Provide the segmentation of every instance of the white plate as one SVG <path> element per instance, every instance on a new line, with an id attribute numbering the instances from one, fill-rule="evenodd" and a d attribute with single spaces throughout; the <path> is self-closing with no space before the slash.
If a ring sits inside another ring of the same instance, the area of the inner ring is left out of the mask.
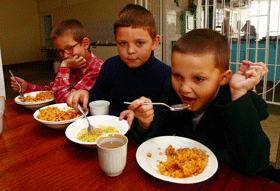
<path id="1" fill-rule="evenodd" d="M 92 125 L 96 126 L 101 125 L 107 125 L 112 126 L 118 129 L 120 134 L 126 134 L 129 128 L 129 126 L 126 120 L 119 120 L 119 117 L 107 115 L 97 115 L 95 116 L 89 116 L 88 119 Z M 65 132 L 67 138 L 73 142 L 80 144 L 87 147 L 96 147 L 96 142 L 84 142 L 77 139 L 77 134 L 83 129 L 88 127 L 87 123 L 85 119 L 79 119 L 68 126 Z"/>
<path id="2" fill-rule="evenodd" d="M 69 120 L 61 121 L 48 121 L 42 120 L 37 118 L 40 109 L 45 109 L 49 107 L 56 107 L 60 109 L 61 110 L 66 111 L 74 108 L 68 107 L 66 103 L 60 103 L 58 104 L 54 104 L 46 106 L 35 111 L 33 115 L 36 120 L 51 128 L 63 130 L 71 123 L 75 121 L 80 118 L 84 118 L 83 117 L 82 115 L 73 119 Z M 87 116 L 88 113 L 88 109 L 85 111 L 84 111 Z"/>
<path id="3" fill-rule="evenodd" d="M 54 99 L 55 98 L 44 100 L 45 101 L 35 102 L 23 102 L 20 100 L 20 96 L 17 96 L 15 99 L 15 101 L 16 103 L 25 107 L 32 110 L 36 110 L 40 108 L 50 104 Z M 34 96 L 35 97 L 38 93 L 42 92 L 46 92 L 44 91 L 33 91 L 35 92 L 25 93 L 24 96 L 26 97 L 28 95 Z"/>
<path id="4" fill-rule="evenodd" d="M 189 184 L 201 182 L 208 179 L 214 175 L 217 170 L 218 166 L 218 162 L 216 157 L 211 150 L 202 144 L 196 141 L 187 138 L 175 136 L 162 136 L 160 137 L 152 138 L 141 144 L 138 148 L 136 154 L 136 159 L 141 168 L 151 175 L 159 179 L 170 182 L 184 184 Z M 204 171 L 200 174 L 196 176 L 185 178 L 174 178 L 162 175 L 157 173 L 158 168 L 155 166 L 158 164 L 157 160 L 166 161 L 166 156 L 164 153 L 166 148 L 170 146 L 171 144 L 176 151 L 179 148 L 189 148 L 191 149 L 195 147 L 202 150 L 206 151 L 209 156 L 208 165 Z M 151 152 L 152 156 L 150 158 L 146 155 Z M 160 152 L 164 154 L 160 156 Z"/>

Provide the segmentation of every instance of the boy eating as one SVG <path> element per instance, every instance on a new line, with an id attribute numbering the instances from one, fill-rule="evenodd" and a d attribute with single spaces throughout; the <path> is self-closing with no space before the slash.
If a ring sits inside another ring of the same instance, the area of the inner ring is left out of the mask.
<path id="1" fill-rule="evenodd" d="M 92 88 L 99 74 L 100 69 L 103 61 L 96 57 L 89 48 L 90 43 L 85 29 L 80 22 L 74 19 L 69 19 L 61 22 L 54 28 L 51 35 L 51 39 L 56 47 L 58 56 L 60 56 L 63 60 L 58 70 L 57 75 L 54 82 L 51 82 L 49 86 L 40 86 L 29 83 L 19 77 L 15 77 L 18 81 L 22 87 L 22 91 L 25 93 L 35 91 L 44 91 L 53 90 L 56 103 L 61 103 L 66 102 L 67 96 L 72 92 L 79 90 L 84 89 L 88 90 Z M 15 78 L 11 77 L 11 86 L 13 90 L 18 92 L 19 88 L 15 82 Z"/>
<path id="2" fill-rule="evenodd" d="M 148 98 L 143 97 L 133 102 L 128 108 L 134 111 L 136 116 L 140 115 L 138 127 L 132 127 L 132 132 L 137 140 L 140 143 L 150 138 L 165 135 L 175 135 L 185 137 L 195 140 L 203 144 L 212 150 L 220 162 L 228 163 L 234 166 L 235 169 L 246 174 L 255 174 L 267 169 L 269 165 L 270 141 L 262 129 L 260 122 L 268 117 L 266 109 L 266 102 L 250 90 L 259 83 L 260 79 L 267 70 L 262 64 L 254 64 L 250 62 L 244 62 L 237 73 L 232 76 L 232 72 L 229 68 L 230 50 L 226 39 L 217 32 L 209 29 L 196 29 L 184 35 L 177 41 L 172 50 L 172 74 L 171 81 L 167 81 L 165 91 L 160 100 L 169 105 L 183 103 L 192 105 L 191 109 L 178 112 L 172 112 L 168 108 L 159 106 L 154 106 L 154 118 L 149 116 L 148 113 L 153 113 L 153 107 L 146 105 L 140 105 L 144 102 L 151 102 Z"/>

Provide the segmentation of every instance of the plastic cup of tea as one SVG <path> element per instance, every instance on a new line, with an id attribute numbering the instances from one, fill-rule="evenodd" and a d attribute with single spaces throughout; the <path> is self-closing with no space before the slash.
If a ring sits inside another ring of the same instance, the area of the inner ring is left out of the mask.
<path id="1" fill-rule="evenodd" d="M 109 114 L 109 110 L 110 102 L 105 100 L 95 100 L 97 101 L 93 101 L 89 103 L 90 112 L 92 116 L 95 115 L 107 115 Z"/>
<path id="2" fill-rule="evenodd" d="M 4 113 L 5 107 L 5 96 L 0 96 L 0 111 L 3 111 Z"/>
<path id="3" fill-rule="evenodd" d="M 4 111 L 0 111 L 0 136 L 2 134 L 3 128 L 3 117 Z"/>
<path id="4" fill-rule="evenodd" d="M 107 176 L 111 176 L 112 177 L 120 175 L 123 171 L 126 165 L 127 157 L 127 147 L 128 141 L 127 137 L 121 134 L 113 133 L 108 133 L 110 134 L 105 134 L 101 136 L 96 140 L 98 152 L 98 157 L 100 166 L 102 170 Z"/>

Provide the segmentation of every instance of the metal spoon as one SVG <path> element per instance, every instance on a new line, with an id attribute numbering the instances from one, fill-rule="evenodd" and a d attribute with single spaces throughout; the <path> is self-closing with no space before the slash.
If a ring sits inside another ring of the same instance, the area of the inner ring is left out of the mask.
<path id="1" fill-rule="evenodd" d="M 87 131 L 90 133 L 94 133 L 92 132 L 99 133 L 100 132 L 99 128 L 92 125 L 90 123 L 81 106 L 78 104 L 78 108 L 79 110 L 82 114 L 86 120 L 88 124 L 88 126 Z"/>
<path id="2" fill-rule="evenodd" d="M 143 103 L 143 105 L 163 105 L 167 107 L 172 111 L 181 111 L 186 109 L 190 109 L 191 108 L 191 104 L 180 104 L 172 105 L 170 106 L 164 103 L 156 102 L 152 103 Z M 129 105 L 133 103 L 131 102 L 124 102 L 124 104 L 129 104 Z"/>
<path id="3" fill-rule="evenodd" d="M 12 72 L 11 71 L 10 69 L 9 71 L 11 75 L 15 80 L 15 81 L 19 87 L 20 91 L 19 89 L 19 94 L 20 96 L 23 100 L 24 102 L 25 98 L 23 92 L 22 94 L 22 89 L 20 84 L 19 83 L 16 79 Z"/>

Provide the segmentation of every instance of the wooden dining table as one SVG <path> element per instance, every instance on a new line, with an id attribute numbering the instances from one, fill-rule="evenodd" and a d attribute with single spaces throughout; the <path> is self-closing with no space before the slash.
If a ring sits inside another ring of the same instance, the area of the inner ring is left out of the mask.
<path id="1" fill-rule="evenodd" d="M 217 172 L 210 178 L 202 182 L 193 184 L 181 184 L 168 182 L 154 177 L 144 171 L 138 164 L 136 160 L 136 152 L 139 145 L 134 140 L 130 133 L 127 133 L 128 139 L 127 164 L 122 174 L 115 177 L 109 177 L 104 174 L 100 168 L 96 148 L 88 148 L 74 143 L 67 139 L 64 130 L 56 130 L 48 127 L 40 123 L 33 118 L 33 111 L 16 104 L 13 99 L 6 100 L 6 107 L 4 115 L 4 129 L 0 138 L 0 190 L 102 190 L 147 190 L 151 191 L 156 190 L 225 190 L 244 190 L 248 191 L 267 190 L 280 190 L 280 185 L 268 179 L 258 176 L 246 176 L 237 172 L 228 165 L 219 163 Z"/>

